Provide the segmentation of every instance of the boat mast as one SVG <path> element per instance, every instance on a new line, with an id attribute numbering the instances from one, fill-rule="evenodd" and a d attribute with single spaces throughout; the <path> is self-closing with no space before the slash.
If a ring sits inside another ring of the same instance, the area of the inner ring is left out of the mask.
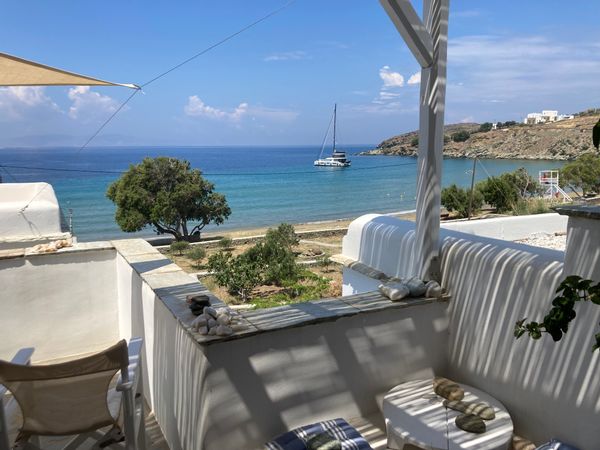
<path id="1" fill-rule="evenodd" d="M 334 106 L 334 118 L 333 137 L 333 153 L 335 153 L 336 149 L 336 117 L 337 103 L 335 103 Z"/>

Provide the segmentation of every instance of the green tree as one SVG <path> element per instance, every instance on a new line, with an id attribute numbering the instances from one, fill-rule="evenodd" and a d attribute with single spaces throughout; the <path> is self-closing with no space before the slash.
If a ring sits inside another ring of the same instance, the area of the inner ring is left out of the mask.
<path id="1" fill-rule="evenodd" d="M 520 197 L 517 188 L 505 177 L 491 177 L 478 183 L 476 187 L 478 191 L 480 191 L 484 198 L 485 202 L 495 208 L 498 213 L 503 213 L 508 212 L 515 208 Z"/>
<path id="2" fill-rule="evenodd" d="M 185 241 L 175 241 L 170 244 L 170 251 L 173 253 L 177 252 L 179 256 L 183 256 L 183 251 L 187 250 L 189 247 L 189 243 Z"/>
<path id="3" fill-rule="evenodd" d="M 418 147 L 419 143 L 419 135 L 415 136 L 411 139 L 411 146 L 414 147 Z"/>
<path id="4" fill-rule="evenodd" d="M 189 162 L 168 157 L 146 158 L 139 164 L 133 165 L 116 181 L 110 185 L 107 191 L 107 197 L 117 205 L 115 219 L 122 230 L 128 232 L 140 231 L 147 225 L 153 226 L 158 233 L 167 233 L 172 235 L 178 240 L 190 240 L 192 235 L 198 236 L 203 228 L 210 223 L 221 224 L 230 216 L 231 211 L 224 196 L 214 191 L 214 185 L 203 178 L 200 170 L 192 169 Z M 190 230 L 188 222 L 193 222 Z"/>
<path id="5" fill-rule="evenodd" d="M 600 156 L 591 153 L 587 153 L 580 156 L 577 160 L 567 163 L 560 172 L 561 184 L 570 186 L 574 189 L 581 189 L 584 195 L 591 193 L 600 193 Z"/>
<path id="6" fill-rule="evenodd" d="M 540 195 L 542 193 L 542 189 L 538 181 L 531 176 L 523 166 L 513 172 L 505 173 L 499 177 L 505 179 L 508 183 L 513 185 L 517 189 L 519 196 L 523 198 Z"/>
<path id="7" fill-rule="evenodd" d="M 451 139 L 455 142 L 464 142 L 468 140 L 470 136 L 469 132 L 465 130 L 461 130 L 456 132 L 451 135 Z"/>
<path id="8" fill-rule="evenodd" d="M 493 126 L 493 124 L 489 122 L 484 122 L 486 123 L 481 124 L 478 131 L 481 132 L 487 132 L 492 130 Z"/>
<path id="9" fill-rule="evenodd" d="M 455 183 L 450 186 L 442 189 L 441 196 L 441 203 L 448 211 L 457 213 L 459 218 L 464 218 L 468 216 L 470 196 L 470 191 L 466 189 L 457 186 Z M 477 211 L 480 210 L 483 204 L 483 195 L 476 188 L 473 192 L 472 208 L 471 212 L 472 214 Z"/>

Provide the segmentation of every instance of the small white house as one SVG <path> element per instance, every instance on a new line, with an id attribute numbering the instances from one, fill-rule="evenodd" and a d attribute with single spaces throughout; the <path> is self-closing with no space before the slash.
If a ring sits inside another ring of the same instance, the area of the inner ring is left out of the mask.
<path id="1" fill-rule="evenodd" d="M 540 113 L 529 113 L 522 123 L 527 124 L 536 124 L 554 122 L 571 119 L 573 119 L 575 115 L 569 115 L 563 114 L 559 115 L 557 110 L 544 110 Z"/>
<path id="2" fill-rule="evenodd" d="M 63 230 L 60 207 L 52 186 L 47 183 L 0 183 L 0 249 L 6 249 L 32 246 L 37 244 L 70 237 L 70 233 Z"/>

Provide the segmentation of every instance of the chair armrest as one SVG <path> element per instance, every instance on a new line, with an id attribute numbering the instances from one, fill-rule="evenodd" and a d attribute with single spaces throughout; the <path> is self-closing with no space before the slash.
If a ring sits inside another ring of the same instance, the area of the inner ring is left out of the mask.
<path id="1" fill-rule="evenodd" d="M 132 338 L 128 345 L 129 363 L 126 374 L 122 372 L 118 380 L 116 388 L 117 391 L 123 391 L 132 389 L 135 391 L 138 382 L 140 369 L 141 353 L 143 342 L 143 338 Z"/>
<path id="2" fill-rule="evenodd" d="M 34 352 L 34 348 L 21 348 L 15 355 L 11 360 L 11 363 L 15 364 L 24 365 L 29 365 L 31 361 L 31 358 Z M 0 384 L 0 402 L 5 394 L 6 394 L 7 390 L 4 386 Z"/>

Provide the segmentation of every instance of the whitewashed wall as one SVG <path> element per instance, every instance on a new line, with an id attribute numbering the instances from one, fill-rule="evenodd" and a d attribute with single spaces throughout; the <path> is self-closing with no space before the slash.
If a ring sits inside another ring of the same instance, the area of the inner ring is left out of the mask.
<path id="1" fill-rule="evenodd" d="M 0 183 L 0 249 L 16 248 L 34 245 L 41 242 L 46 242 L 50 239 L 63 239 L 71 235 L 62 233 L 60 208 L 52 186 L 46 183 Z M 24 206 L 28 207 L 23 211 Z"/>
<path id="2" fill-rule="evenodd" d="M 521 216 L 503 217 L 469 221 L 465 220 L 447 222 L 442 222 L 442 228 L 471 234 L 478 236 L 512 241 L 526 238 L 535 233 L 546 233 L 550 234 L 559 233 L 565 233 L 567 230 L 567 216 L 560 215 L 556 213 Z"/>
<path id="3" fill-rule="evenodd" d="M 150 275 L 151 267 L 159 267 L 163 255 L 156 254 L 152 265 L 152 250 L 144 243 L 136 250 L 130 246 L 117 256 L 121 337 L 142 336 L 145 343 L 145 368 L 148 390 L 147 396 L 171 449 L 246 449 L 259 448 L 276 435 L 294 427 L 325 419 L 368 415 L 378 411 L 378 399 L 394 385 L 406 379 L 431 376 L 446 369 L 447 318 L 444 305 L 439 303 L 363 314 L 330 322 L 281 330 L 210 345 L 200 345 L 182 326 L 181 317 L 192 318 L 183 300 L 186 294 L 204 289 L 199 283 L 190 283 L 189 276 L 175 272 Z M 133 270 L 130 262 L 144 258 L 149 270 Z M 150 289 L 150 285 L 166 287 Z"/>
<path id="4" fill-rule="evenodd" d="M 116 252 L 112 249 L 105 250 L 73 251 L 0 260 L 0 359 L 10 359 L 19 348 L 34 347 L 34 361 L 42 361 L 101 350 L 115 343 L 119 337 L 115 258 Z"/>
<path id="5" fill-rule="evenodd" d="M 448 349 L 449 376 L 487 391 L 505 404 L 513 418 L 517 432 L 540 443 L 557 436 L 584 449 L 599 449 L 600 439 L 600 377 L 600 352 L 591 353 L 592 338 L 600 320 L 600 311 L 592 305 L 578 305 L 578 321 L 561 343 L 555 344 L 547 335 L 541 341 L 532 341 L 525 337 L 515 341 L 512 333 L 516 321 L 525 317 L 531 320 L 541 320 L 550 307 L 555 288 L 563 275 L 563 252 L 539 248 L 442 229 L 442 284 L 451 294 Z M 388 274 L 402 273 L 404 269 L 397 267 L 412 259 L 411 224 L 394 218 L 362 217 L 351 225 L 344 247 L 344 256 L 366 255 L 367 264 Z M 387 247 L 395 251 L 396 264 L 388 258 L 373 258 L 372 241 L 380 249 Z M 393 242 L 404 242 L 402 247 L 393 246 Z M 366 235 L 371 241 L 362 243 Z"/>

